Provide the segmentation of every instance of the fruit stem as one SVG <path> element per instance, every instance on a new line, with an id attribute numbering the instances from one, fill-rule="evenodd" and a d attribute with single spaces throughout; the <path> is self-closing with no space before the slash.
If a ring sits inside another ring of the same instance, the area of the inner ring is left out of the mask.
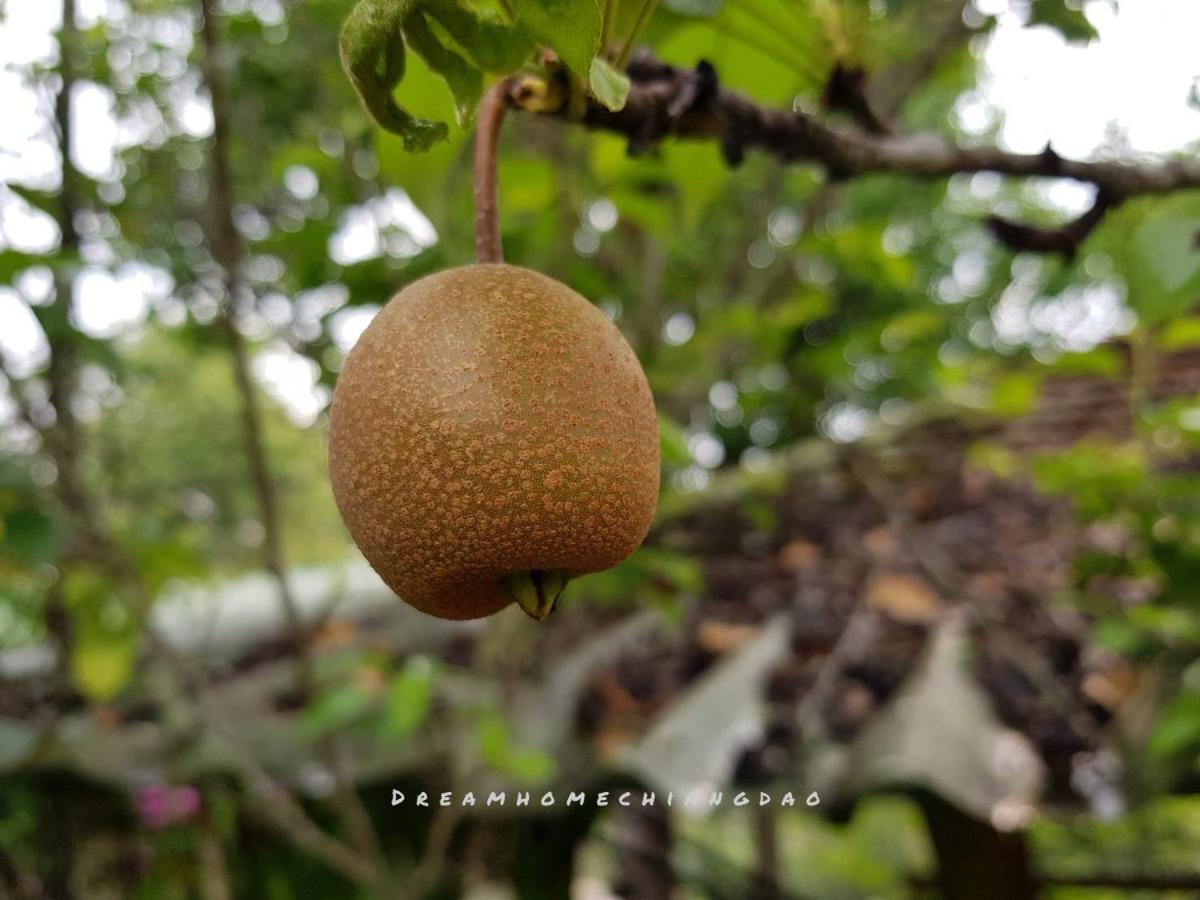
<path id="1" fill-rule="evenodd" d="M 492 86 L 483 97 L 478 113 L 474 161 L 475 236 L 477 259 L 479 263 L 503 263 L 503 252 L 499 224 L 497 174 L 497 146 L 500 129 L 506 109 L 510 103 L 511 79 L 503 79 Z"/>
<path id="2" fill-rule="evenodd" d="M 505 577 L 501 583 L 505 593 L 531 617 L 540 623 L 544 621 L 555 608 L 558 600 L 568 580 L 566 573 L 561 570 L 533 570 L 513 573 Z"/>

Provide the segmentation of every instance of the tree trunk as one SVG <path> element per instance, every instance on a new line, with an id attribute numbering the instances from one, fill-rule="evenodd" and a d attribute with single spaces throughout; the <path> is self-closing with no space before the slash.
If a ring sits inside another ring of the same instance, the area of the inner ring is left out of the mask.
<path id="1" fill-rule="evenodd" d="M 757 860 L 753 893 L 753 900 L 781 900 L 782 896 L 779 874 L 779 846 L 777 820 L 777 812 L 770 804 L 755 809 L 755 845 Z"/>
<path id="2" fill-rule="evenodd" d="M 1029 854 L 1024 834 L 1020 832 L 1000 832 L 989 824 L 967 814 L 933 794 L 924 793 L 918 798 L 937 857 L 938 871 L 935 878 L 940 896 L 946 900 L 1031 900 L 1038 896 L 1036 881 L 1031 870 Z"/>
<path id="3" fill-rule="evenodd" d="M 614 816 L 613 825 L 620 862 L 620 871 L 613 885 L 614 894 L 627 900 L 668 900 L 674 892 L 675 878 L 670 859 L 673 840 L 670 820 L 667 810 L 656 805 L 620 808 Z"/>

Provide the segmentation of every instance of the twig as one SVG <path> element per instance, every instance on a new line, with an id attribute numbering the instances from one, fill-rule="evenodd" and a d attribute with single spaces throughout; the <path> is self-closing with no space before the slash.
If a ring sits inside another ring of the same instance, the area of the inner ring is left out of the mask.
<path id="1" fill-rule="evenodd" d="M 649 21 L 658 4 L 658 0 L 642 0 L 642 4 L 628 36 L 614 63 L 615 68 L 619 70 L 624 69 L 642 32 Z"/>
<path id="2" fill-rule="evenodd" d="M 453 834 L 462 816 L 461 807 L 439 807 L 434 814 L 427 833 L 425 846 L 419 862 L 410 874 L 402 900 L 418 900 L 432 888 L 443 869 Z"/>
<path id="3" fill-rule="evenodd" d="M 1101 191 L 1088 210 L 1077 218 L 1057 227 L 1041 227 L 1016 222 L 1006 218 L 994 215 L 987 218 L 985 224 L 992 234 L 1013 250 L 1059 254 L 1068 259 L 1073 258 L 1080 246 L 1102 221 L 1107 212 L 1113 209 L 1120 202 L 1110 199 Z"/>
<path id="4" fill-rule="evenodd" d="M 612 38 L 612 34 L 615 24 L 615 20 L 619 11 L 619 0 L 604 0 L 602 11 L 602 31 L 600 45 L 600 51 L 602 54 L 606 53 Z"/>
<path id="5" fill-rule="evenodd" d="M 893 126 L 874 108 L 869 99 L 867 90 L 868 80 L 867 73 L 862 67 L 845 65 L 838 62 L 829 74 L 822 97 L 822 103 L 828 110 L 838 110 L 848 113 L 866 132 L 877 135 L 890 135 L 895 133 Z"/>
<path id="6" fill-rule="evenodd" d="M 857 600 L 844 628 L 830 650 L 821 661 L 817 673 L 809 690 L 796 707 L 794 719 L 805 742 L 815 741 L 824 735 L 826 725 L 821 711 L 831 697 L 846 664 L 852 660 L 859 658 L 877 636 L 878 623 L 875 611 L 862 600 Z"/>
<path id="7" fill-rule="evenodd" d="M 234 900 L 226 860 L 220 837 L 212 822 L 210 809 L 206 808 L 202 811 L 197 827 L 197 865 L 200 877 L 200 892 L 203 900 Z M 206 801 L 214 792 L 210 791 L 205 794 Z"/>

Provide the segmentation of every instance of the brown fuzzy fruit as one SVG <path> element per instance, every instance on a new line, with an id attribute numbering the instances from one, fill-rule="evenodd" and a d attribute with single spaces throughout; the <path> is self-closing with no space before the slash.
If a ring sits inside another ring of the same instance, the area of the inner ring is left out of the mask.
<path id="1" fill-rule="evenodd" d="M 514 600 L 540 621 L 550 612 L 567 578 L 612 567 L 639 546 L 653 521 L 659 483 L 659 436 L 653 398 L 636 357 L 615 326 L 594 307 L 563 284 L 527 269 L 482 263 L 437 273 L 406 287 L 381 310 L 348 356 L 338 381 L 331 412 L 329 459 L 331 480 L 339 509 L 358 547 L 387 584 L 416 609 L 447 619 L 470 619 L 490 615 Z"/>

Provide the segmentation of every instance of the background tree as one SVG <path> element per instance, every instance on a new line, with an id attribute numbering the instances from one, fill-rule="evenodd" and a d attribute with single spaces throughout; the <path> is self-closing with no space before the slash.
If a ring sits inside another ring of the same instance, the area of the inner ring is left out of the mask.
<path id="1" fill-rule="evenodd" d="M 13 896 L 455 896 L 499 884 L 523 897 L 564 896 L 571 881 L 598 877 L 634 896 L 660 896 L 665 884 L 701 896 L 898 896 L 930 886 L 961 897 L 986 880 L 1008 897 L 1036 891 L 1194 889 L 1195 788 L 1200 746 L 1196 585 L 1200 484 L 1194 472 L 1200 166 L 1191 145 L 1148 159 L 1114 138 L 1090 158 L 1005 150 L 999 122 L 966 128 L 988 35 L 1014 18 L 1082 45 L 1094 38 L 1106 3 L 818 2 L 406 2 L 122 0 L 100 4 L 64 0 L 55 27 L 37 31 L 38 4 L 13 2 L 5 12 L 6 88 L 30 129 L 7 138 L 0 204 L 0 357 L 7 386 L 0 437 L 0 884 Z M 372 313 L 407 282 L 473 258 L 472 115 L 489 83 L 510 107 L 497 160 L 505 255 L 568 283 L 613 317 L 642 358 L 660 409 L 665 474 L 660 521 L 647 547 L 619 569 L 581 581 L 561 624 L 541 635 L 508 617 L 448 632 L 405 617 L 354 564 L 325 483 L 323 417 L 342 358 Z M 922 654 L 954 610 L 967 611 L 973 671 L 997 716 L 1038 751 L 1049 773 L 1036 819 L 980 821 L 952 789 L 864 800 L 847 825 L 829 825 L 804 808 L 757 819 L 733 809 L 704 819 L 607 816 L 596 810 L 501 816 L 389 809 L 389 787 L 636 783 L 614 748 L 631 748 L 782 614 L 791 649 L 769 673 L 766 737 L 739 757 L 731 784 L 804 784 L 814 770 L 793 759 L 824 742 L 849 744 L 920 679 Z M 1084 199 L 1064 210 L 1036 179 L 1074 179 Z M 976 539 L 967 527 L 981 509 L 995 529 Z M 1088 807 L 1084 819 L 1054 815 L 1057 805 Z"/>

